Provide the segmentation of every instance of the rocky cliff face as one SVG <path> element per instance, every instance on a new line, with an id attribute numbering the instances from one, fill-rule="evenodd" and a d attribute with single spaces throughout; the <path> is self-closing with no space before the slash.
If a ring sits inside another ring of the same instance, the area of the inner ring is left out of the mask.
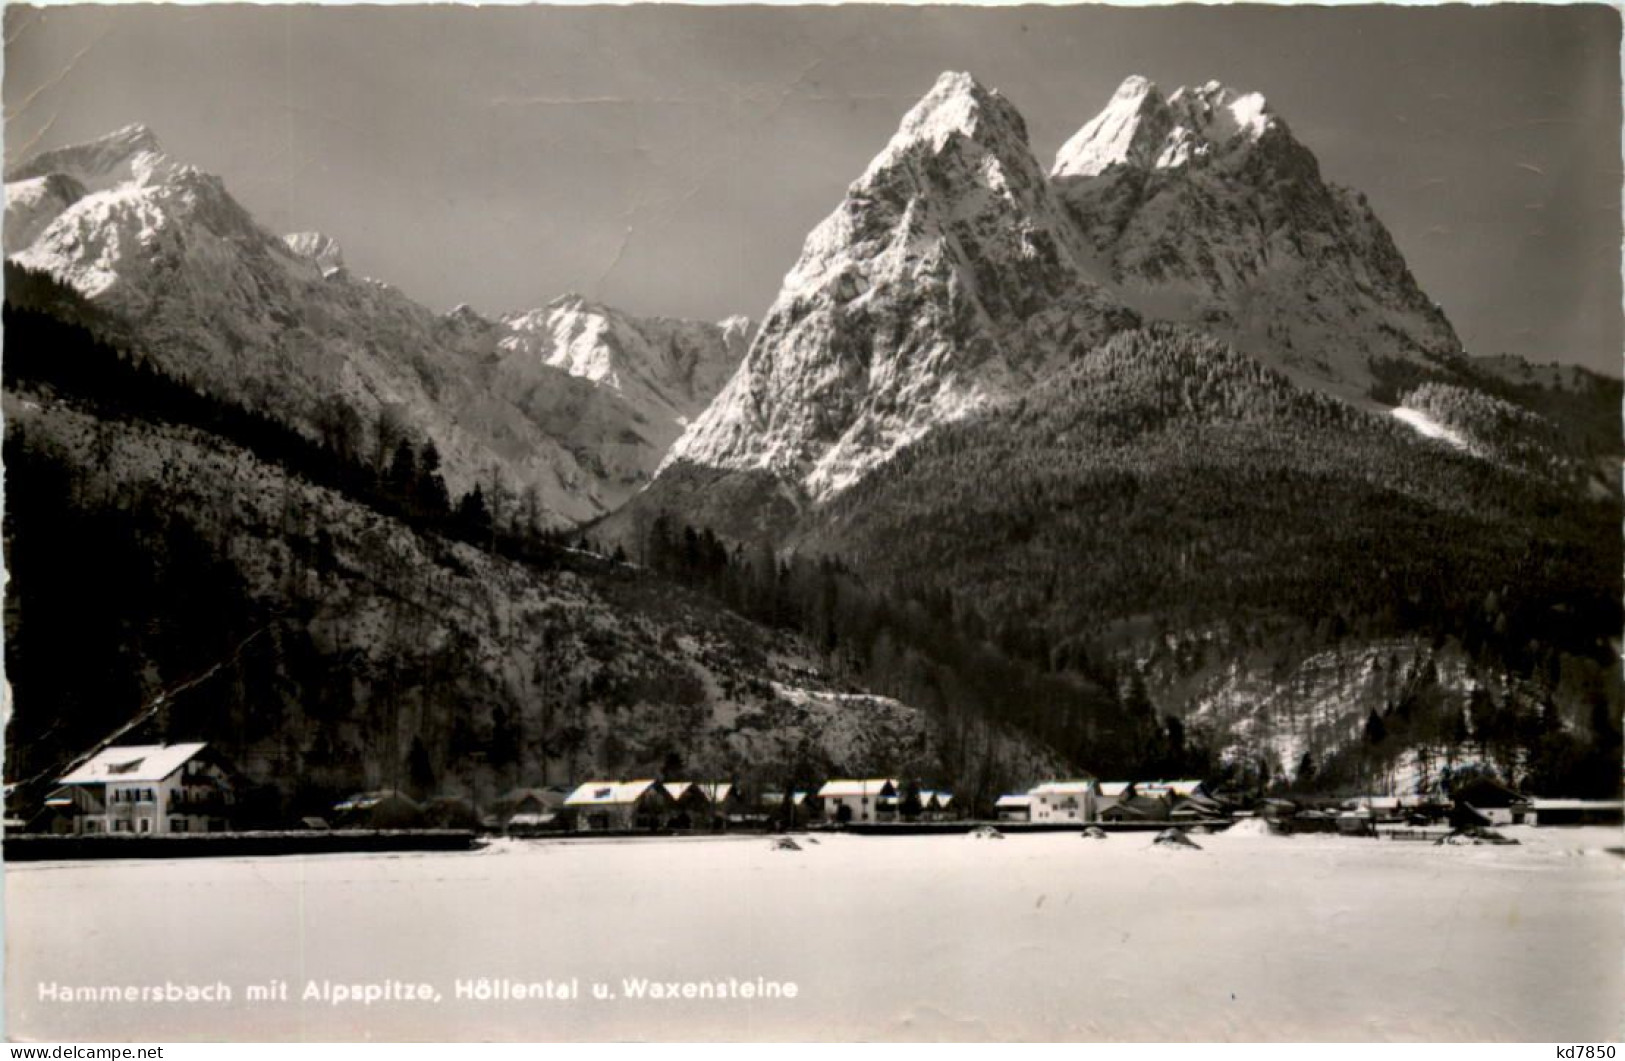
<path id="1" fill-rule="evenodd" d="M 686 462 L 714 468 L 769 470 L 817 499 L 837 493 L 938 423 L 954 419 L 1019 391 L 1133 318 L 1085 275 L 1083 243 L 1055 199 L 1028 145 L 1024 121 L 1009 101 L 963 74 L 944 74 L 829 216 L 812 232 L 736 376 L 672 451 L 667 466 Z"/>
<path id="2" fill-rule="evenodd" d="M 1151 81 L 1134 76 L 1123 83 L 1107 106 L 1060 149 L 1050 172 L 1055 188 L 1108 273 L 1113 292 L 1149 317 L 1197 323 L 1304 384 L 1364 404 L 1384 360 L 1436 368 L 1454 363 L 1460 342 L 1442 312 L 1420 289 L 1389 234 L 1361 194 L 1324 181 L 1317 160 L 1259 94 L 1238 92 L 1216 82 L 1163 95 Z"/>

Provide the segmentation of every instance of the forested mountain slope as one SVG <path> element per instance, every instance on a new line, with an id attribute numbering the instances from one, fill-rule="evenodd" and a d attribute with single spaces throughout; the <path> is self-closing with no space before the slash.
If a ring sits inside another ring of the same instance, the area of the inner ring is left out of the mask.
<path id="1" fill-rule="evenodd" d="M 1605 674 L 1619 627 L 1619 499 L 1588 499 L 1543 474 L 1467 455 L 1447 443 L 1423 440 L 1400 424 L 1301 389 L 1216 340 L 1176 326 L 1161 325 L 1118 335 L 1021 399 L 931 434 L 845 494 L 807 515 L 789 548 L 839 556 L 873 581 L 938 602 L 961 628 L 972 629 L 1037 667 L 1088 672 L 1111 666 L 1143 675 L 1160 710 L 1195 716 L 1221 692 L 1202 688 L 1228 668 L 1290 670 L 1312 652 L 1397 638 L 1429 651 L 1451 641 L 1500 685 L 1567 667 Z M 1358 719 L 1386 705 L 1366 691 L 1341 707 Z M 1227 747 L 1240 719 L 1209 715 L 1215 743 Z M 1577 699 L 1559 705 L 1568 719 L 1589 718 L 1590 704 Z"/>
<path id="2" fill-rule="evenodd" d="M 618 561 L 575 552 L 512 516 L 494 521 L 475 492 L 448 495 L 426 441 L 405 437 L 384 466 L 334 451 L 231 401 L 203 394 L 41 312 L 6 310 L 7 673 L 15 699 L 7 777 L 48 779 L 62 762 L 109 734 L 160 693 L 224 663 L 205 683 L 177 695 L 144 730 L 149 736 L 209 740 L 260 789 L 255 805 L 267 820 L 321 810 L 342 793 L 379 785 L 487 799 L 505 787 L 613 775 L 722 777 L 776 786 L 847 772 L 933 777 L 951 785 L 967 738 L 987 743 L 973 759 L 1021 776 L 1046 769 L 1048 755 L 998 727 L 948 732 L 942 717 L 839 681 L 804 639 L 748 621 L 715 600 Z M 984 775 L 978 782 L 991 790 L 1008 777 Z"/>

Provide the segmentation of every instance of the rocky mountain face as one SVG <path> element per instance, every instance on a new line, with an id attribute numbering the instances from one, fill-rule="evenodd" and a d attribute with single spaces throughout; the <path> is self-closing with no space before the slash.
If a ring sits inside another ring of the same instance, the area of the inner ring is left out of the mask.
<path id="1" fill-rule="evenodd" d="M 1356 402 L 1369 402 L 1371 389 L 1390 361 L 1446 369 L 1459 360 L 1462 345 L 1441 311 L 1419 288 L 1391 237 L 1362 194 L 1324 181 L 1316 158 L 1258 93 L 1242 93 L 1215 82 L 1163 95 L 1155 83 L 1133 76 L 1123 83 L 1106 107 L 1060 148 L 1050 172 L 1055 189 L 1107 271 L 1112 292 L 1150 318 L 1197 323 L 1304 384 Z"/>
<path id="2" fill-rule="evenodd" d="M 639 506 L 705 510 L 706 483 L 720 482 L 737 495 L 742 474 L 755 494 L 779 510 L 778 492 L 759 485 L 763 474 L 791 489 L 796 507 L 833 498 L 928 431 L 1015 395 L 1062 369 L 1089 347 L 1141 318 L 1193 323 L 1305 385 L 1369 408 L 1400 405 L 1392 381 L 1451 377 L 1465 361 L 1450 323 L 1417 286 L 1396 246 L 1361 195 L 1323 181 L 1317 161 L 1261 96 L 1211 83 L 1165 96 L 1145 78 L 1128 78 L 1103 110 L 1063 146 L 1047 175 L 1032 156 L 1022 118 L 1009 101 L 963 74 L 944 74 L 831 214 L 810 235 L 739 371 L 709 410 L 682 437 L 662 465 L 662 482 Z M 740 530 L 763 521 L 730 518 Z"/>
<path id="3" fill-rule="evenodd" d="M 963 74 L 946 74 L 904 118 L 895 136 L 809 238 L 735 377 L 667 457 L 666 468 L 689 463 L 711 468 L 768 471 L 818 500 L 839 492 L 931 428 L 1021 391 L 1134 317 L 1086 276 L 1084 246 L 1054 197 L 1028 145 L 1025 124 L 1011 102 Z"/>
<path id="4" fill-rule="evenodd" d="M 150 131 L 133 126 L 89 144 L 48 152 L 8 173 L 7 253 L 12 260 L 71 287 L 90 301 L 119 342 L 139 347 L 167 371 L 236 398 L 320 437 L 348 436 L 356 446 L 382 445 L 396 433 L 435 443 L 450 488 L 532 496 L 550 524 L 568 526 L 616 508 L 647 480 L 681 426 L 737 360 L 744 325 L 663 321 L 646 324 L 602 308 L 593 311 L 625 330 L 581 328 L 566 345 L 533 342 L 530 314 L 497 323 L 464 309 L 438 315 L 383 283 L 351 275 L 336 241 L 316 232 L 278 238 L 263 230 L 214 177 L 167 157 Z M 652 338 L 639 344 L 624 340 L 642 325 Z"/>

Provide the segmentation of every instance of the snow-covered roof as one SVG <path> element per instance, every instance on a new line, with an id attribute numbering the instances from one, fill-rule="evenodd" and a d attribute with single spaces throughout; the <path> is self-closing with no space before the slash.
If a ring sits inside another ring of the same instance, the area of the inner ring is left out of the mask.
<path id="1" fill-rule="evenodd" d="M 936 806 L 940 809 L 948 807 L 953 799 L 952 793 L 929 790 L 920 792 L 921 807 L 929 807 L 934 801 Z"/>
<path id="2" fill-rule="evenodd" d="M 1160 783 L 1177 795 L 1187 797 L 1198 794 L 1198 790 L 1202 788 L 1204 783 L 1200 780 L 1175 780 Z"/>
<path id="3" fill-rule="evenodd" d="M 1066 796 L 1083 795 L 1095 790 L 1098 782 L 1091 780 L 1059 780 L 1042 783 L 1031 790 L 1030 795 L 1037 796 L 1049 795 Z"/>
<path id="4" fill-rule="evenodd" d="M 1160 782 L 1148 782 L 1146 783 L 1136 783 L 1134 787 L 1134 793 L 1136 797 L 1149 798 L 1168 797 L 1172 795 L 1173 791 L 1168 784 Z"/>
<path id="5" fill-rule="evenodd" d="M 396 790 L 378 790 L 355 794 L 334 806 L 334 811 L 341 812 L 368 810 L 388 800 L 401 800 L 414 807 L 420 806 L 416 800 Z"/>
<path id="6" fill-rule="evenodd" d="M 202 741 L 169 745 L 159 744 L 109 747 L 59 780 L 57 784 L 99 784 L 133 782 L 159 782 L 165 780 L 206 747 Z"/>
<path id="7" fill-rule="evenodd" d="M 1006 794 L 1000 796 L 995 803 L 995 807 L 1004 808 L 1027 808 L 1031 806 L 1033 798 L 1030 794 Z"/>
<path id="8" fill-rule="evenodd" d="M 507 822 L 511 826 L 534 826 L 547 824 L 557 820 L 557 815 L 552 812 L 538 813 L 528 812 L 511 815 Z"/>
<path id="9" fill-rule="evenodd" d="M 696 791 L 709 802 L 715 803 L 727 800 L 732 792 L 733 784 L 724 782 L 665 782 L 661 784 L 674 800 L 680 800 L 691 790 Z"/>
<path id="10" fill-rule="evenodd" d="M 1365 796 L 1348 799 L 1344 802 L 1343 807 L 1354 809 L 1387 810 L 1394 810 L 1419 802 L 1414 798 L 1408 801 L 1398 796 Z"/>
<path id="11" fill-rule="evenodd" d="M 1625 801 L 1615 800 L 1551 799 L 1536 798 L 1531 801 L 1534 811 L 1549 810 L 1592 810 L 1596 811 L 1609 810 L 1619 810 L 1625 807 Z"/>
<path id="12" fill-rule="evenodd" d="M 1121 797 L 1127 790 L 1133 786 L 1135 782 L 1114 781 L 1112 782 L 1100 782 L 1098 790 L 1101 795 L 1109 797 Z"/>
<path id="13" fill-rule="evenodd" d="M 578 786 L 565 800 L 565 806 L 601 806 L 634 803 L 657 783 L 652 779 L 628 781 L 591 781 Z"/>
<path id="14" fill-rule="evenodd" d="M 842 779 L 827 781 L 819 791 L 820 798 L 848 798 L 887 794 L 894 795 L 898 783 L 893 779 L 867 779 L 859 780 Z"/>

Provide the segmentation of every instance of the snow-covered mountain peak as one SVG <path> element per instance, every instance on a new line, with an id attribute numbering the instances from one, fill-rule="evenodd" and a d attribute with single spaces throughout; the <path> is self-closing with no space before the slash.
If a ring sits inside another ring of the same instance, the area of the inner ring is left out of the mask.
<path id="1" fill-rule="evenodd" d="M 1095 177 L 1113 166 L 1165 169 L 1182 167 L 1234 142 L 1255 143 L 1281 123 L 1260 93 L 1238 91 L 1213 80 L 1195 88 L 1181 87 L 1165 98 L 1152 81 L 1136 75 L 1125 79 L 1103 110 L 1060 148 L 1051 171 L 1053 177 Z"/>
<path id="2" fill-rule="evenodd" d="M 342 249 L 339 243 L 331 237 L 319 232 L 308 231 L 284 235 L 283 242 L 296 254 L 312 261 L 321 269 L 323 276 L 330 276 L 345 268 Z"/>
<path id="3" fill-rule="evenodd" d="M 971 414 L 1046 375 L 1130 317 L 1092 281 L 1086 269 L 1087 250 L 1054 195 L 1028 144 L 1025 122 L 1010 101 L 965 74 L 947 73 L 902 117 L 897 131 L 836 208 L 809 235 L 736 376 L 669 454 L 665 465 L 767 471 L 817 500 L 842 491 L 937 424 Z"/>
<path id="4" fill-rule="evenodd" d="M 148 183 L 170 164 L 157 136 L 144 124 L 132 124 L 96 139 L 47 151 L 26 160 L 6 174 L 7 182 L 58 174 L 74 178 L 89 192 L 101 191 L 132 180 Z"/>
<path id="5" fill-rule="evenodd" d="M 1134 74 L 1121 84 L 1105 108 L 1067 141 L 1058 152 L 1052 172 L 1053 176 L 1093 176 L 1116 164 L 1149 165 L 1160 151 L 1162 142 L 1171 129 L 1172 117 L 1167 102 L 1154 82 Z"/>
<path id="6" fill-rule="evenodd" d="M 971 141 L 998 151 L 1014 148 L 1026 152 L 1027 132 L 1024 120 L 1014 106 L 997 91 L 988 89 L 966 72 L 944 72 L 929 91 L 905 116 L 885 149 L 870 164 L 865 177 L 894 164 L 901 158 L 922 151 L 937 155 L 957 139 Z"/>
<path id="7" fill-rule="evenodd" d="M 1238 90 L 1216 81 L 1179 89 L 1162 99 L 1144 78 L 1129 78 L 1103 111 L 1062 147 L 1051 170 L 1052 184 L 1099 262 L 1106 266 L 1115 295 L 1149 317 L 1197 323 L 1306 384 L 1355 401 L 1367 401 L 1382 365 L 1396 360 L 1426 363 L 1453 356 L 1460 344 L 1441 312 L 1421 291 L 1393 241 L 1362 195 L 1326 183 L 1312 151 L 1298 140 L 1261 94 Z"/>

